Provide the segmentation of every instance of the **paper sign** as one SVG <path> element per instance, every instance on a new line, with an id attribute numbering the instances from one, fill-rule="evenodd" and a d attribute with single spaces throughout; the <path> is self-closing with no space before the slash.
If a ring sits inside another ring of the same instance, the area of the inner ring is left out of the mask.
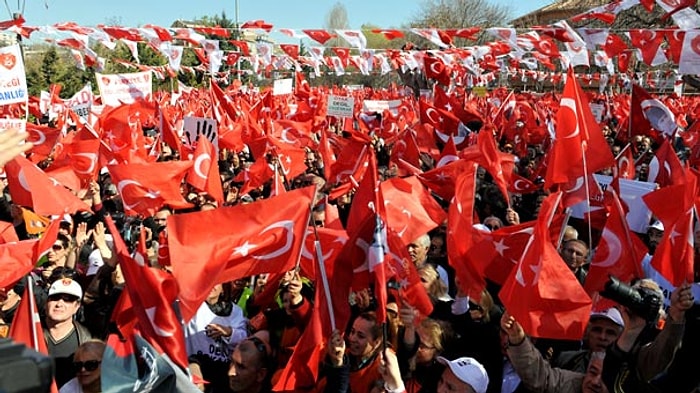
<path id="1" fill-rule="evenodd" d="M 339 117 L 352 118 L 354 114 L 354 98 L 352 97 L 329 95 L 328 98 L 328 102 L 327 115 Z"/>
<path id="2" fill-rule="evenodd" d="M 373 112 L 382 113 L 386 110 L 388 110 L 394 115 L 398 115 L 400 106 L 402 101 L 400 100 L 393 100 L 389 101 L 385 100 L 363 100 L 363 112 Z"/>
<path id="3" fill-rule="evenodd" d="M 290 78 L 286 79 L 278 79 L 273 82 L 273 95 L 278 95 L 293 94 L 293 80 Z"/>
<path id="4" fill-rule="evenodd" d="M 17 103 L 25 103 L 28 99 L 28 93 L 25 70 L 19 44 L 9 46 L 0 48 L 0 105 L 7 105 Z"/>
<path id="5" fill-rule="evenodd" d="M 116 107 L 125 103 L 134 103 L 137 99 L 149 97 L 152 93 L 152 75 L 151 71 L 145 71 L 143 72 L 120 74 L 105 74 L 95 73 L 103 104 Z"/>
<path id="6" fill-rule="evenodd" d="M 198 117 L 185 116 L 183 120 L 183 135 L 185 138 L 188 145 L 193 146 L 198 138 L 202 136 L 206 137 L 213 145 L 218 157 L 218 127 L 215 119 Z"/>

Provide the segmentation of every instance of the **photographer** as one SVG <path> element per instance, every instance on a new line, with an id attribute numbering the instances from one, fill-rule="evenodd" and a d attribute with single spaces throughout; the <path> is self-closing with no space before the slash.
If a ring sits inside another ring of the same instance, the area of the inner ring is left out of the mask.
<path id="1" fill-rule="evenodd" d="M 631 310 L 629 306 L 621 306 L 620 310 L 624 320 L 625 328 L 615 344 L 607 350 L 601 376 L 605 386 L 598 389 L 591 389 L 590 379 L 600 376 L 555 368 L 545 361 L 525 334 L 520 324 L 506 312 L 501 319 L 501 327 L 508 335 L 507 354 L 523 384 L 532 392 L 579 392 L 608 391 L 638 392 L 657 391 L 649 383 L 667 369 L 680 345 L 685 325 L 685 312 L 693 305 L 693 297 L 689 286 L 685 285 L 675 290 L 671 297 L 671 306 L 664 327 L 652 341 L 645 341 L 643 332 L 653 325 L 649 323 L 648 319 Z M 631 287 L 636 291 L 643 287 L 642 292 L 653 287 L 654 283 L 649 280 L 642 280 Z"/>

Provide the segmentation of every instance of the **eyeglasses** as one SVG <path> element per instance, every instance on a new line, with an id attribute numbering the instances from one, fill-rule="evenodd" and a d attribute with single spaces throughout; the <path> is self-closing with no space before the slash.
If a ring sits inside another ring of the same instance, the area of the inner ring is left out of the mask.
<path id="1" fill-rule="evenodd" d="M 492 231 L 497 230 L 501 228 L 501 226 L 497 224 L 486 224 L 484 225 Z"/>
<path id="2" fill-rule="evenodd" d="M 79 362 L 73 362 L 73 367 L 76 372 L 80 372 L 83 368 L 87 371 L 94 371 L 98 368 L 102 361 L 98 360 L 89 360 L 83 362 L 77 361 Z"/>
<path id="3" fill-rule="evenodd" d="M 52 245 L 52 250 L 56 251 L 60 251 L 64 249 L 63 245 L 59 244 L 56 244 Z"/>
<path id="4" fill-rule="evenodd" d="M 60 300 L 62 300 L 66 303 L 71 303 L 75 302 L 79 300 L 79 298 L 75 296 L 67 294 L 56 294 L 48 296 L 48 300 L 51 301 L 56 302 Z"/>

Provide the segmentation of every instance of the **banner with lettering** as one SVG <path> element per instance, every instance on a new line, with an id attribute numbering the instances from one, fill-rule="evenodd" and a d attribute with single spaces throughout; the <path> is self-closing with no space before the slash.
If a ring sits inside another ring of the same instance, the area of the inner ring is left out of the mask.
<path id="1" fill-rule="evenodd" d="M 6 105 L 18 103 L 26 103 L 28 98 L 28 91 L 25 70 L 19 44 L 9 46 L 0 48 L 0 105 Z"/>
<path id="2" fill-rule="evenodd" d="M 135 102 L 138 99 L 149 99 L 152 93 L 152 71 L 145 71 L 143 72 L 120 74 L 105 74 L 95 73 L 103 104 L 111 106 L 118 106 L 124 103 L 127 104 Z"/>

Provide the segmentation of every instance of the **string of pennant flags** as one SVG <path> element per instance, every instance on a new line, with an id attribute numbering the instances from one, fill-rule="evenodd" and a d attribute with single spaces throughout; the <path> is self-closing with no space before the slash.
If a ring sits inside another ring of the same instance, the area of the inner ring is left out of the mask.
<path id="1" fill-rule="evenodd" d="M 121 64 L 141 70 L 152 70 L 157 78 L 173 77 L 179 72 L 207 72 L 215 78 L 226 78 L 233 73 L 259 74 L 273 70 L 298 70 L 305 65 L 313 69 L 317 77 L 325 73 L 346 74 L 349 68 L 366 75 L 388 73 L 398 68 L 423 70 L 430 59 L 430 70 L 425 70 L 426 74 L 438 75 L 444 72 L 467 76 L 471 83 L 484 84 L 492 82 L 500 72 L 537 80 L 572 66 L 597 66 L 602 74 L 628 73 L 637 60 L 651 67 L 669 65 L 677 75 L 700 73 L 700 15 L 691 6 L 694 2 L 674 0 L 618 0 L 571 17 L 572 22 L 597 20 L 611 25 L 620 12 L 639 5 L 651 12 L 656 4 L 666 12 L 661 19 L 673 18 L 676 28 L 614 30 L 607 28 L 572 28 L 565 19 L 547 26 L 535 26 L 524 31 L 510 27 L 446 29 L 427 28 L 350 30 L 276 28 L 263 20 L 246 21 L 237 29 L 203 26 L 168 28 L 152 25 L 135 28 L 99 25 L 95 27 L 81 26 L 71 21 L 48 26 L 28 26 L 22 18 L 0 23 L 0 30 L 15 32 L 29 39 L 36 32 L 44 34 L 47 42 L 69 49 L 79 68 L 93 67 L 101 72 L 106 61 L 89 46 L 96 42 L 113 51 L 119 41 L 129 48 L 133 59 L 115 60 Z M 275 31 L 295 39 L 309 39 L 321 46 L 308 46 L 308 55 L 300 54 L 300 45 L 240 40 L 240 31 Z M 401 49 L 368 49 L 366 34 L 382 34 L 387 39 L 420 37 L 434 45 L 437 49 L 420 49 L 408 43 Z M 138 43 L 143 43 L 167 59 L 168 65 L 156 66 L 140 64 Z M 474 41 L 485 35 L 493 37 L 493 41 L 479 45 L 455 47 L 456 38 Z M 190 67 L 181 64 L 183 51 L 192 49 L 201 63 L 197 66 Z M 334 38 L 340 38 L 350 46 L 323 47 Z M 239 50 L 229 51 L 219 49 L 223 40 L 233 45 Z M 240 61 L 248 62 L 251 69 L 240 69 Z M 558 58 L 561 68 L 554 62 Z"/>

